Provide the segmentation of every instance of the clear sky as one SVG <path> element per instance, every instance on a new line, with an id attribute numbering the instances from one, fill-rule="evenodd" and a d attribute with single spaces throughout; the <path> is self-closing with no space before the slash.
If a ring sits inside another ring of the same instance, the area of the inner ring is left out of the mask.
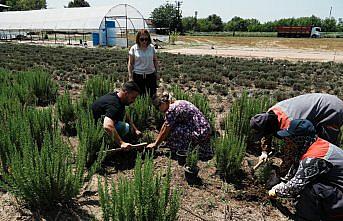
<path id="1" fill-rule="evenodd" d="M 338 20 L 338 18 L 343 18 L 343 0 L 183 0 L 181 8 L 183 17 L 192 16 L 194 15 L 195 11 L 198 11 L 198 18 L 204 18 L 211 14 L 216 14 L 220 16 L 225 23 L 234 16 L 238 16 L 244 18 L 255 18 L 262 22 L 271 21 L 282 18 L 297 17 L 311 16 L 312 14 L 321 18 L 329 17 L 331 6 L 332 8 L 332 16 Z M 114 5 L 126 3 L 131 5 L 138 9 L 143 15 L 146 18 L 150 17 L 150 13 L 156 8 L 166 3 L 166 0 L 87 0 L 90 4 L 92 6 Z M 66 5 L 67 5 L 70 0 L 47 0 L 48 8 L 61 8 Z M 175 3 L 175 1 L 168 1 L 171 3 Z"/>

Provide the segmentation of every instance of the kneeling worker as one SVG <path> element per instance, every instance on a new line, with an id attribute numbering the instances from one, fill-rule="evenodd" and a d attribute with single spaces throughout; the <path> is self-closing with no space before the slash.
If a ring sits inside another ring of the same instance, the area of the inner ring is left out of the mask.
<path id="1" fill-rule="evenodd" d="M 298 119 L 307 119 L 314 125 L 319 137 L 324 139 L 336 145 L 339 145 L 339 137 L 340 129 L 343 124 L 343 101 L 336 96 L 322 93 L 309 93 L 311 94 L 306 94 L 282 101 L 273 106 L 265 113 L 258 114 L 251 118 L 250 125 L 253 130 L 255 130 L 257 139 L 261 139 L 261 143 L 262 153 L 260 157 L 260 161 L 267 159 L 267 154 L 270 150 L 271 143 L 271 139 L 273 135 L 277 137 L 277 131 L 288 128 L 291 120 Z"/>
<path id="2" fill-rule="evenodd" d="M 343 220 L 343 150 L 327 141 L 318 137 L 314 126 L 310 121 L 301 119 L 291 121 L 289 128 L 277 132 L 278 136 L 286 141 L 286 149 L 293 149 L 295 154 L 293 164 L 289 171 L 288 177 L 285 181 L 274 186 L 269 192 L 269 197 L 297 197 L 296 210 L 296 220 L 309 220 L 313 221 L 326 220 Z"/>
<path id="3" fill-rule="evenodd" d="M 120 91 L 107 94 L 99 98 L 93 103 L 92 108 L 94 118 L 96 122 L 104 116 L 103 127 L 110 136 L 113 136 L 114 140 L 120 147 L 125 150 L 131 150 L 132 145 L 123 141 L 122 137 L 123 137 L 131 130 L 137 136 L 141 135 L 141 132 L 139 131 L 131 120 L 128 114 L 125 113 L 125 106 L 127 106 L 134 102 L 136 98 L 140 93 L 140 90 L 137 84 L 132 81 L 127 81 L 129 82 L 124 83 Z M 128 123 L 123 122 L 125 115 Z"/>

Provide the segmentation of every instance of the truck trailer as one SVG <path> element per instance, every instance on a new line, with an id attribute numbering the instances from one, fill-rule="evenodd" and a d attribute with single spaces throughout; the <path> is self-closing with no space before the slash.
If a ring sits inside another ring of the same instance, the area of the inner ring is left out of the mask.
<path id="1" fill-rule="evenodd" d="M 277 26 L 276 28 L 278 37 L 306 37 L 319 38 L 321 29 L 320 27 L 310 26 Z"/>

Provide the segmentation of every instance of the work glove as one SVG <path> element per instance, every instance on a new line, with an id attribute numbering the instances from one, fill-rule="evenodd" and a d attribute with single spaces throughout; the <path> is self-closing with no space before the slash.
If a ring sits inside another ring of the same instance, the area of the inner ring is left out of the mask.
<path id="1" fill-rule="evenodd" d="M 286 184 L 283 182 L 281 182 L 273 186 L 271 190 L 270 189 L 268 193 L 269 197 L 274 198 L 278 197 L 277 196 L 276 193 L 276 189 L 280 186 L 282 186 Z"/>
<path id="2" fill-rule="evenodd" d="M 261 161 L 265 161 L 263 162 L 267 161 L 268 155 L 266 151 L 262 151 L 261 155 L 259 157 L 259 162 Z"/>
<path id="3" fill-rule="evenodd" d="M 277 197 L 276 194 L 275 189 L 271 188 L 273 189 L 269 190 L 268 194 L 270 198 L 276 198 Z"/>

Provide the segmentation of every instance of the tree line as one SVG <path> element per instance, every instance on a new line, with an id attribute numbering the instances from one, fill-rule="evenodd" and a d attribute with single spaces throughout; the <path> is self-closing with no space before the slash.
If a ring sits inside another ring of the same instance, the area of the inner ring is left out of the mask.
<path id="1" fill-rule="evenodd" d="M 9 6 L 8 10 L 11 11 L 19 11 L 34 10 L 45 9 L 47 8 L 47 4 L 46 0 L 0 0 L 0 4 L 3 4 Z M 87 1 L 83 0 L 73 0 L 68 3 L 68 6 L 64 6 L 69 8 L 76 7 L 90 7 L 89 3 Z"/>
<path id="2" fill-rule="evenodd" d="M 234 17 L 226 23 L 217 15 L 214 14 L 207 17 L 208 18 L 197 19 L 193 17 L 186 17 L 182 19 L 183 31 L 188 32 L 194 31 L 207 32 L 233 31 L 252 32 L 274 32 L 277 26 L 320 26 L 323 32 L 343 32 L 343 18 L 339 18 L 337 21 L 334 17 L 322 19 L 313 15 L 311 17 L 289 18 L 285 18 L 273 21 L 262 23 L 256 19 L 252 18 L 250 19 L 246 19 L 236 16 Z"/>
<path id="3" fill-rule="evenodd" d="M 221 17 L 215 14 L 210 15 L 206 18 L 186 17 L 182 18 L 182 12 L 177 10 L 176 5 L 168 3 L 166 4 L 154 9 L 151 14 L 151 18 L 155 26 L 161 33 L 170 31 L 185 32 L 214 32 L 231 31 L 254 32 L 274 32 L 276 26 L 308 26 L 312 25 L 321 27 L 323 32 L 343 32 L 343 18 L 335 19 L 334 17 L 322 19 L 313 15 L 309 17 L 291 18 L 285 18 L 273 21 L 270 21 L 263 23 L 254 18 L 245 19 L 237 16 L 234 17 L 225 23 L 221 18 Z M 177 18 L 181 18 L 183 19 L 175 19 Z"/>
<path id="4" fill-rule="evenodd" d="M 177 9 L 177 7 L 173 4 L 167 3 L 156 8 L 152 11 L 151 16 L 153 23 L 160 33 L 167 33 L 170 31 L 176 31 L 181 33 L 186 32 L 214 32 L 231 31 L 254 32 L 274 32 L 276 26 L 307 26 L 311 25 L 316 26 L 320 26 L 323 32 L 343 32 L 343 18 L 338 18 L 337 21 L 334 17 L 322 19 L 313 15 L 309 17 L 291 18 L 285 18 L 273 21 L 270 21 L 263 23 L 254 18 L 245 19 L 237 16 L 234 17 L 226 23 L 222 21 L 221 17 L 215 14 L 210 15 L 206 18 L 202 18 L 188 17 L 182 18 L 182 11 Z M 0 4 L 11 6 L 8 10 L 13 11 L 31 10 L 40 9 L 45 9 L 47 6 L 46 0 L 0 0 Z M 88 2 L 84 0 L 73 0 L 68 3 L 68 8 L 75 7 L 88 7 L 90 6 Z"/>

